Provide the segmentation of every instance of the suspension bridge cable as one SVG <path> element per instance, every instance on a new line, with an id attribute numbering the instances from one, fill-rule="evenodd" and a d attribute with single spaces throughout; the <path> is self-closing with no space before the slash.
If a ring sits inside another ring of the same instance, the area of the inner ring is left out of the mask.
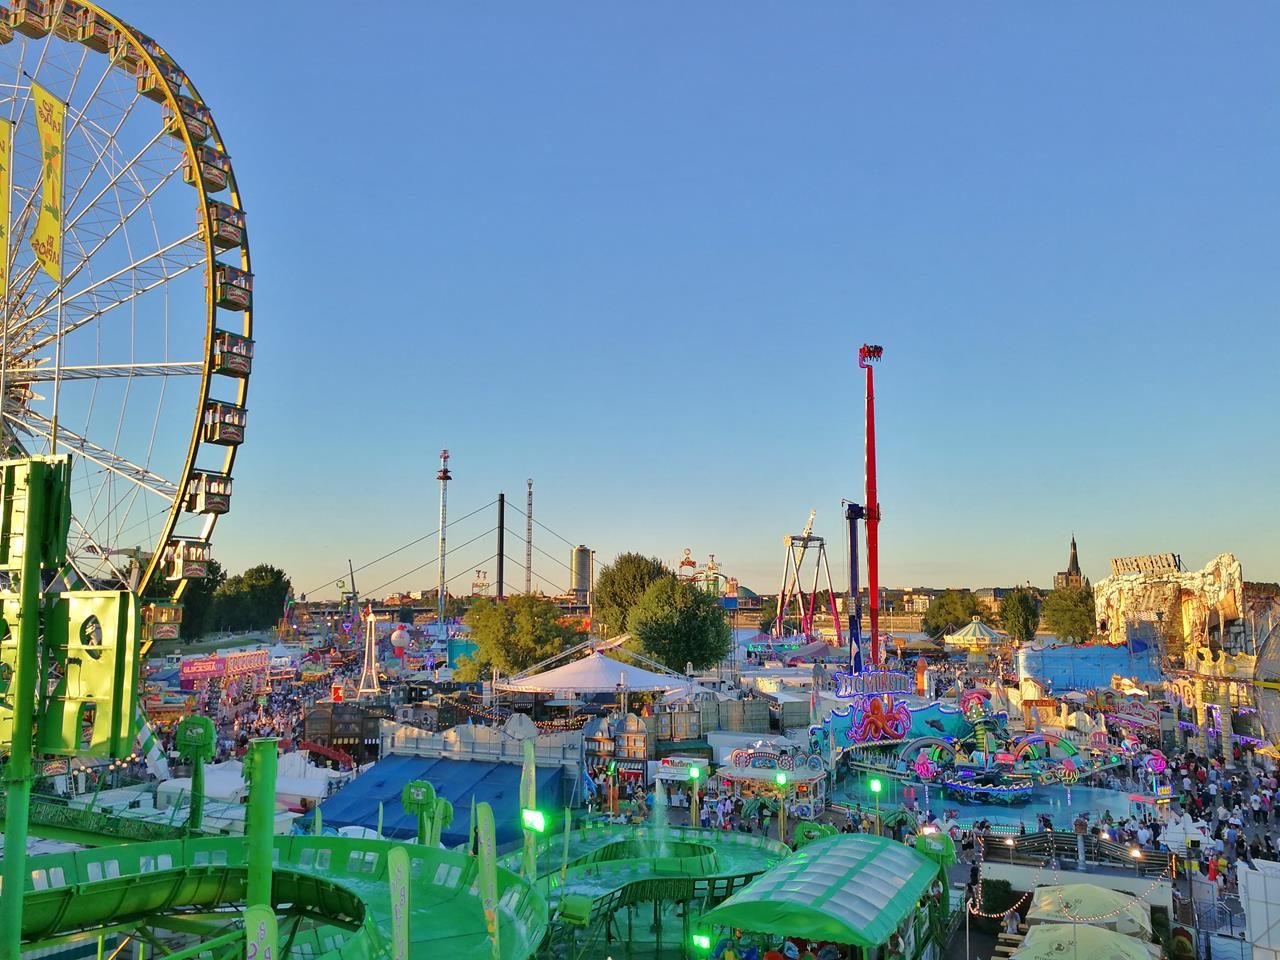
<path id="1" fill-rule="evenodd" d="M 534 544 L 532 549 L 563 567 L 571 573 L 573 572 L 573 568 L 556 557 Z"/>
<path id="2" fill-rule="evenodd" d="M 559 585 L 548 579 L 542 578 L 545 583 L 560 591 L 561 595 L 568 594 L 567 590 Z M 514 565 L 515 561 L 507 555 L 506 560 Z"/>
<path id="3" fill-rule="evenodd" d="M 568 545 L 574 547 L 579 545 L 569 540 L 562 535 L 545 524 L 535 517 L 533 523 L 547 532 L 558 538 Z M 522 516 L 528 517 L 524 511 L 510 501 L 507 504 L 508 508 L 513 509 Z"/>
<path id="4" fill-rule="evenodd" d="M 440 532 L 439 527 L 437 529 L 405 544 L 376 559 L 355 568 L 354 572 L 358 573 L 404 550 L 436 535 Z M 445 527 L 451 527 L 493 506 L 497 503 L 496 499 L 462 516 L 448 522 Z M 348 572 L 344 571 L 340 575 L 307 592 L 311 593 L 339 580 L 344 579 Z"/>
<path id="5" fill-rule="evenodd" d="M 557 532 L 544 524 L 535 517 L 533 521 L 536 526 L 540 527 L 547 532 L 558 538 L 571 547 L 579 546 L 573 542 L 567 539 Z"/>
<path id="6" fill-rule="evenodd" d="M 424 563 L 381 584 L 367 591 L 371 595 L 390 585 L 399 581 L 437 562 L 438 557 L 434 557 Z M 446 551 L 445 556 L 447 557 L 459 550 L 495 533 L 498 528 L 494 527 L 475 537 Z"/>
<path id="7" fill-rule="evenodd" d="M 568 571 L 572 573 L 572 567 L 553 555 L 542 549 L 534 543 L 531 548 L 561 566 Z M 508 527 L 506 529 L 507 534 L 518 540 L 522 543 L 527 543 L 523 536 Z"/>
<path id="8" fill-rule="evenodd" d="M 456 579 L 467 574 L 470 570 L 464 570 L 450 577 L 446 580 L 446 585 L 453 582 Z M 497 554 L 495 554 L 478 562 L 482 564 L 486 564 L 493 560 L 497 560 Z"/>

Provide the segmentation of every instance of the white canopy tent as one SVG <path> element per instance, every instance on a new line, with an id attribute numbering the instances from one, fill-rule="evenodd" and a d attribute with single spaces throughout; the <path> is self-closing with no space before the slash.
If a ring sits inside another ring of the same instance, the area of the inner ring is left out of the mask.
<path id="1" fill-rule="evenodd" d="M 972 650 L 992 647 L 1008 641 L 1008 637 L 982 623 L 979 617 L 974 616 L 971 622 L 955 632 L 944 635 L 943 640 L 945 646 L 951 646 L 967 648 Z"/>
<path id="2" fill-rule="evenodd" d="M 500 680 L 496 685 L 499 690 L 538 693 L 607 693 L 623 689 L 629 692 L 643 692 L 664 691 L 687 686 L 693 682 L 672 673 L 659 673 L 607 657 L 597 651 L 585 657 L 535 675 L 518 675 L 506 680 Z"/>
<path id="3" fill-rule="evenodd" d="M 1025 920 L 1031 926 L 1040 923 L 1086 923 L 1107 928 L 1118 933 L 1149 939 L 1152 932 L 1150 906 L 1140 898 L 1092 884 L 1077 883 L 1043 886 L 1035 889 Z"/>

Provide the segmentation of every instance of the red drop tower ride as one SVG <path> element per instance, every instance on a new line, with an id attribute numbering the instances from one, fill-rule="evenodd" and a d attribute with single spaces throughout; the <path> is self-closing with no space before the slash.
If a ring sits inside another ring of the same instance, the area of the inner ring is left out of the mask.
<path id="1" fill-rule="evenodd" d="M 869 612 L 871 649 L 871 662 L 873 667 L 881 664 L 879 623 L 878 562 L 878 523 L 880 516 L 880 508 L 877 496 L 874 399 L 873 362 L 878 362 L 882 358 L 883 350 L 882 346 L 864 344 L 859 350 L 858 362 L 860 368 L 866 370 L 865 457 L 866 488 L 865 493 L 865 516 Z"/>

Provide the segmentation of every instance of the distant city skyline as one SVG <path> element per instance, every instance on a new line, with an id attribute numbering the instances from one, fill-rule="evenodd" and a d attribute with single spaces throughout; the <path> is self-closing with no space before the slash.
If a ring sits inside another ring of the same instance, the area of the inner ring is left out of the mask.
<path id="1" fill-rule="evenodd" d="M 274 562 L 306 591 L 435 527 L 437 451 L 454 451 L 453 515 L 460 516 L 504 491 L 518 503 L 533 476 L 540 519 L 604 561 L 627 549 L 677 561 L 686 546 L 766 593 L 781 579 L 781 540 L 818 508 L 816 531 L 842 544 L 841 498 L 862 499 L 862 386 L 855 355 L 863 341 L 885 346 L 878 377 L 882 583 L 898 586 L 1050 584 L 1074 530 L 1084 575 L 1101 580 L 1110 557 L 1173 550 L 1193 569 L 1224 550 L 1237 553 L 1249 580 L 1280 580 L 1280 513 L 1276 506 L 1280 275 L 1272 262 L 1280 221 L 1280 120 L 1274 104 L 1280 7 L 1244 1 L 1226 18 L 1192 7 L 986 5 L 811 3 L 800 8 L 711 2 L 666 11 L 563 3 L 488 6 L 392 3 L 390 21 L 352 21 L 348 4 L 254 4 L 227 47 L 181 6 L 122 0 L 111 7 L 166 46 L 199 85 L 232 152 L 253 242 L 256 350 L 247 439 L 236 460 L 234 505 L 214 536 L 214 556 L 232 571 Z M 432 542 L 370 571 L 370 586 L 431 560 Z M 459 553 L 449 570 L 459 574 L 493 552 Z M 435 584 L 429 568 L 402 582 L 411 590 Z M 567 562 L 567 546 L 547 535 L 539 545 Z M 543 558 L 545 582 L 564 569 Z"/>

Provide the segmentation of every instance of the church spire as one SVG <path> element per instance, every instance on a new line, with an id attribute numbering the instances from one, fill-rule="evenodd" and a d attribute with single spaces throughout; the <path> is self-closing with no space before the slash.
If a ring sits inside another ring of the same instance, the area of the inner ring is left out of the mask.
<path id="1" fill-rule="evenodd" d="M 1078 560 L 1076 540 L 1073 533 L 1071 541 L 1069 562 L 1066 571 L 1067 575 L 1077 577 L 1081 576 L 1081 572 Z"/>

